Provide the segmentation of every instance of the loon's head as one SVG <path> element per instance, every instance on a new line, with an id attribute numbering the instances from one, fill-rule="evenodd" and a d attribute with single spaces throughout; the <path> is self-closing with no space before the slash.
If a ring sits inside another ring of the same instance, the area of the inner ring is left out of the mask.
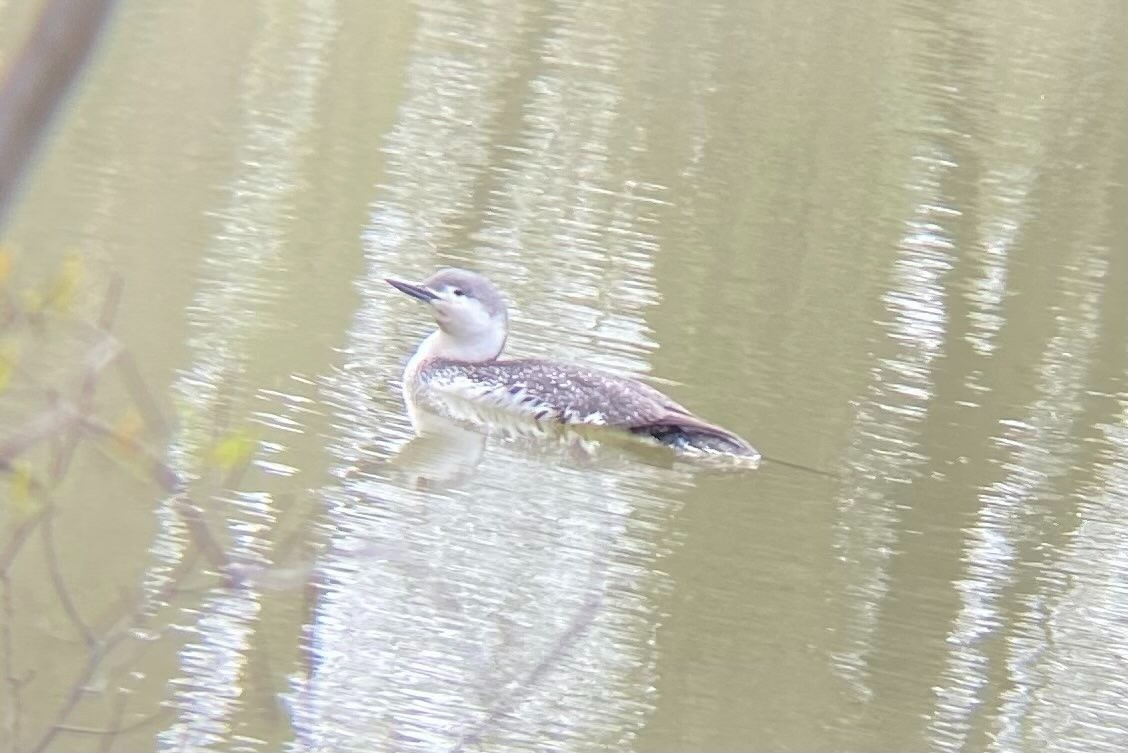
<path id="1" fill-rule="evenodd" d="M 400 291 L 429 304 L 433 315 L 443 336 L 440 343 L 447 352 L 441 350 L 433 355 L 468 360 L 490 360 L 500 355 L 505 343 L 508 325 L 507 306 L 498 289 L 484 276 L 464 269 L 448 268 L 439 271 L 420 283 L 411 283 L 392 278 L 386 278 L 387 282 Z"/>

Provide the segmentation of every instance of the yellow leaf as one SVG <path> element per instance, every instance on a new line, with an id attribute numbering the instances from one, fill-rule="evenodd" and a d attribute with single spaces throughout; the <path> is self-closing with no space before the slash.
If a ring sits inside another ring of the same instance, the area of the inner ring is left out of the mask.
<path id="1" fill-rule="evenodd" d="M 39 500 L 32 492 L 38 485 L 31 472 L 30 465 L 24 462 L 15 462 L 10 464 L 8 477 L 10 493 L 9 497 L 12 511 L 19 517 L 29 517 L 37 513 L 42 505 Z"/>
<path id="2" fill-rule="evenodd" d="M 59 312 L 70 310 L 78 291 L 83 274 L 83 261 L 78 252 L 71 252 L 63 259 L 58 273 L 48 288 L 45 298 L 44 303 Z"/>
<path id="3" fill-rule="evenodd" d="M 136 410 L 131 409 L 121 417 L 113 426 L 110 436 L 123 450 L 134 450 L 138 447 L 139 438 L 145 425 L 143 418 Z"/>
<path id="4" fill-rule="evenodd" d="M 220 469 L 227 471 L 242 465 L 249 461 L 259 443 L 247 431 L 237 430 L 220 439 L 213 447 L 211 451 L 211 459 Z"/>

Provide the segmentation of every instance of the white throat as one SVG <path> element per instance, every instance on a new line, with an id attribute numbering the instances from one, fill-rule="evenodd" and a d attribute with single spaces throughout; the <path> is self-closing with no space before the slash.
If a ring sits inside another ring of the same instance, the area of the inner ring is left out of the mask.
<path id="1" fill-rule="evenodd" d="M 427 360 L 438 358 L 475 363 L 495 360 L 500 356 L 504 348 L 506 340 L 506 332 L 504 327 L 499 327 L 492 331 L 480 333 L 472 337 L 452 335 L 439 328 L 425 338 L 407 364 L 403 376 L 403 390 L 405 395 L 415 392 L 419 369 Z"/>

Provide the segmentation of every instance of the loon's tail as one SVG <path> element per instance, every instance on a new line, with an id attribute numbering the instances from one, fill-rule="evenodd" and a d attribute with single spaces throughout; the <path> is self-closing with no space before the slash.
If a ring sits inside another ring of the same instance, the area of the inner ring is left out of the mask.
<path id="1" fill-rule="evenodd" d="M 630 432 L 637 435 L 648 436 L 663 444 L 678 450 L 726 454 L 756 460 L 760 460 L 760 453 L 746 441 L 737 435 L 716 425 L 710 424 L 688 415 L 672 413 L 659 420 L 629 427 Z"/>

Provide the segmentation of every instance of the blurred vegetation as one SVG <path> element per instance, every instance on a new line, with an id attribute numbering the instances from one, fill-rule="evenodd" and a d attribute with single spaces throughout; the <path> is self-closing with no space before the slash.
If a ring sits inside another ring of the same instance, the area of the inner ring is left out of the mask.
<path id="1" fill-rule="evenodd" d="M 132 665 L 153 642 L 146 639 L 169 629 L 163 613 L 186 592 L 188 575 L 230 586 L 268 577 L 273 585 L 287 588 L 303 585 L 308 568 L 265 571 L 264 567 L 232 562 L 226 541 L 210 527 L 205 511 L 215 494 L 238 488 L 259 446 L 253 433 L 241 427 L 223 431 L 200 450 L 199 466 L 207 482 L 189 485 L 164 458 L 171 424 L 144 384 L 131 353 L 112 332 L 123 286 L 118 278 L 102 279 L 84 266 L 81 254 L 70 254 L 43 279 L 22 279 L 20 257 L 10 249 L 0 249 L 0 496 L 5 502 L 0 508 L 0 709 L 0 748 L 39 751 L 53 746 L 61 734 L 100 738 L 100 749 L 107 749 L 126 729 L 136 729 L 160 715 L 162 711 L 125 723 L 129 693 L 112 683 L 93 694 L 90 689 L 113 653 L 116 668 Z M 137 498 L 163 497 L 170 501 L 188 535 L 190 550 L 157 591 L 137 589 L 96 616 L 64 574 L 53 522 L 89 495 L 55 493 L 66 483 L 77 457 L 84 454 L 97 463 L 103 477 L 128 476 L 140 481 Z M 60 610 L 74 635 L 85 645 L 86 657 L 68 689 L 49 673 L 40 674 L 20 658 L 35 655 L 21 648 L 30 638 L 18 634 L 16 612 L 35 607 L 25 596 L 41 590 L 48 583 L 50 601 L 38 604 Z M 48 696 L 64 699 L 54 717 L 40 709 L 32 716 L 23 696 L 43 697 L 29 686 L 52 683 Z M 94 728 L 75 723 L 84 704 L 103 706 L 112 698 L 111 726 Z M 53 720 L 40 729 L 28 729 L 26 718 Z M 26 562 L 29 567 L 16 578 L 12 572 Z"/>

